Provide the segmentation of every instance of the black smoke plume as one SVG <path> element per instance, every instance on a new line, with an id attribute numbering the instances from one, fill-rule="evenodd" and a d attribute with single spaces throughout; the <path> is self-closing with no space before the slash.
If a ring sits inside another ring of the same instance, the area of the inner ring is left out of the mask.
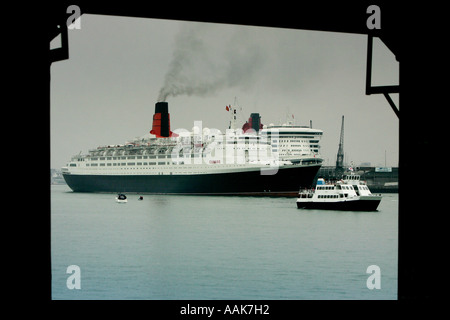
<path id="1" fill-rule="evenodd" d="M 200 25 L 189 25 L 182 29 L 176 38 L 175 47 L 172 60 L 165 78 L 164 84 L 159 93 L 158 101 L 166 101 L 169 96 L 190 95 L 204 96 L 216 93 L 220 89 L 236 87 L 248 88 L 255 79 L 257 72 L 264 63 L 264 54 L 255 41 L 243 29 L 238 29 L 230 36 L 221 38 L 214 33 L 217 28 Z"/>

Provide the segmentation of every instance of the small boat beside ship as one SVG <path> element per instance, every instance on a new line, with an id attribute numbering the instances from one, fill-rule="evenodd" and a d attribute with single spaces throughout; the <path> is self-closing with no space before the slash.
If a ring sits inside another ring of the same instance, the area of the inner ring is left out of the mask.
<path id="1" fill-rule="evenodd" d="M 125 194 L 119 193 L 121 194 L 118 194 L 116 198 L 116 202 L 121 203 L 127 203 L 127 198 Z"/>
<path id="2" fill-rule="evenodd" d="M 360 180 L 360 176 L 355 174 L 351 174 L 349 175 L 344 175 L 341 180 L 326 184 L 324 178 L 319 178 L 317 181 L 316 187 L 312 189 L 306 189 L 300 190 L 297 200 L 297 208 L 306 209 L 322 209 L 337 210 L 360 211 L 376 211 L 383 196 L 372 194 L 366 183 Z"/>

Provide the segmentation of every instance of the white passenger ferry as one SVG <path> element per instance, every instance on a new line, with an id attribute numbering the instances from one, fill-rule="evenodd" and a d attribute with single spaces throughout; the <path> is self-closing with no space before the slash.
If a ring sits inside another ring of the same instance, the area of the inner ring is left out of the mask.
<path id="1" fill-rule="evenodd" d="M 315 189 L 305 189 L 300 191 L 297 200 L 297 207 L 304 209 L 325 209 L 338 210 L 361 211 L 375 211 L 377 208 L 382 198 L 381 195 L 375 195 L 371 193 L 368 187 L 364 182 L 360 180 L 360 176 L 355 174 L 351 174 L 349 175 L 344 175 L 342 179 L 333 183 L 326 184 L 323 178 L 319 178 Z"/>

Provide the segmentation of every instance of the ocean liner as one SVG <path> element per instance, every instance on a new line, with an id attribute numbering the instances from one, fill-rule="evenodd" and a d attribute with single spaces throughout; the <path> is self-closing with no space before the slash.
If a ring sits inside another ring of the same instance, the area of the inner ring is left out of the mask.
<path id="1" fill-rule="evenodd" d="M 322 130 L 304 126 L 296 126 L 291 123 L 277 126 L 273 125 L 266 126 L 261 123 L 261 116 L 253 112 L 247 122 L 240 128 L 236 128 L 236 108 L 229 106 L 225 108 L 232 114 L 229 127 L 224 134 L 216 129 L 202 128 L 202 122 L 194 122 L 193 131 L 181 130 L 170 131 L 170 116 L 167 102 L 156 102 L 151 132 L 126 144 L 101 146 L 84 154 L 75 155 L 62 170 L 62 174 L 69 187 L 75 192 L 98 192 L 115 193 L 119 192 L 161 194 L 241 195 L 268 196 L 297 196 L 299 188 L 310 187 L 322 163 L 319 146 Z"/>

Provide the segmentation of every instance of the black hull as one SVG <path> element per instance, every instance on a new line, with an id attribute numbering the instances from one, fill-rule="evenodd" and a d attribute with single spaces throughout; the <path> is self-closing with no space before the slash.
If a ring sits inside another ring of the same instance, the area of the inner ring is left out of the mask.
<path id="1" fill-rule="evenodd" d="M 313 209 L 332 210 L 355 211 L 376 211 L 381 200 L 381 199 L 377 198 L 375 199 L 371 199 L 343 201 L 331 202 L 297 202 L 297 208 L 302 209 Z"/>
<path id="2" fill-rule="evenodd" d="M 300 188 L 310 187 L 320 167 L 321 166 L 298 166 L 286 168 L 280 167 L 275 175 L 261 175 L 261 171 L 236 172 L 213 174 L 179 175 L 87 175 L 63 174 L 65 181 L 74 192 L 106 192 L 114 193 L 121 192 L 155 194 L 179 194 L 222 195 L 279 196 L 297 196 Z"/>

